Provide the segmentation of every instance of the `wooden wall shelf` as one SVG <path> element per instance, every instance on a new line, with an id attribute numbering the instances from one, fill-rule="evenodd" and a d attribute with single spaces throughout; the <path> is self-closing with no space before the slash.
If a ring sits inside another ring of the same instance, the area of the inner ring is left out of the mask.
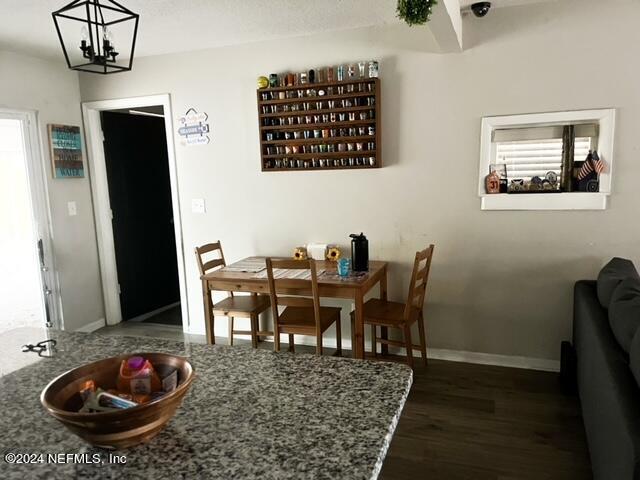
<path id="1" fill-rule="evenodd" d="M 257 89 L 258 116 L 260 128 L 261 169 L 266 172 L 308 170 L 312 171 L 346 169 L 378 168 L 382 166 L 381 149 L 380 78 L 366 78 L 339 82 L 309 83 L 301 85 Z"/>

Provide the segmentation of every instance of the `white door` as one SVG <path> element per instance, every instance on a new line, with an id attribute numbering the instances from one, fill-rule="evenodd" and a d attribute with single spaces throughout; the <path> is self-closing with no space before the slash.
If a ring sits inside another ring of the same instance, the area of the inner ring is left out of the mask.
<path id="1" fill-rule="evenodd" d="M 51 261 L 51 248 L 46 194 L 35 113 L 0 110 L 0 303 L 0 332 L 18 327 L 29 326 L 40 327 L 44 325 L 60 327 L 58 320 L 57 289 Z"/>

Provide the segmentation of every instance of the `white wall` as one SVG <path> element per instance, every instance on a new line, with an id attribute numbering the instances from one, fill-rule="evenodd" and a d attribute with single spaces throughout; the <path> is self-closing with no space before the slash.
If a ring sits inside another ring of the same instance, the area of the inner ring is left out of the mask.
<path id="1" fill-rule="evenodd" d="M 176 147 L 192 332 L 204 332 L 199 279 L 192 254 L 193 246 L 220 238 L 230 261 L 253 254 L 288 255 L 293 247 L 309 241 L 339 242 L 347 247 L 349 233 L 364 231 L 370 239 L 371 258 L 391 261 L 390 298 L 401 299 L 405 296 L 413 253 L 433 241 L 436 246 L 427 311 L 427 330 L 429 347 L 551 359 L 558 358 L 560 340 L 570 338 L 573 282 L 581 278 L 594 278 L 600 266 L 614 254 L 639 259 L 637 213 L 640 197 L 636 134 L 640 119 L 640 100 L 637 85 L 640 6 L 628 0 L 601 4 L 569 1 L 494 11 L 485 20 L 466 19 L 465 44 L 472 47 L 461 54 L 439 55 L 428 30 L 396 27 L 375 28 L 165 56 L 137 59 L 132 72 L 106 78 L 81 74 L 82 101 L 128 97 L 169 92 L 176 117 L 191 107 L 209 113 L 213 143 L 204 147 Z M 481 116 L 603 107 L 618 107 L 616 175 L 610 209 L 597 212 L 482 212 L 476 192 Z M 260 173 L 255 86 L 257 75 L 372 58 L 381 60 L 383 153 L 385 168 L 366 171 Z M 208 212 L 201 216 L 190 212 L 191 198 L 206 198 Z M 225 335 L 226 325 L 218 324 L 217 334 Z M 345 320 L 350 306 L 343 303 Z"/>
<path id="2" fill-rule="evenodd" d="M 82 125 L 78 77 L 76 73 L 68 70 L 62 61 L 51 62 L 13 53 L 0 51 L 0 107 L 34 110 L 38 112 L 39 127 L 43 145 L 44 162 L 50 200 L 53 229 L 53 243 L 62 299 L 64 327 L 68 330 L 75 330 L 104 317 L 98 263 L 96 242 L 88 175 L 85 179 L 53 179 L 48 147 L 46 124 L 53 123 Z M 67 214 L 67 201 L 77 201 L 77 216 L 71 217 Z"/>

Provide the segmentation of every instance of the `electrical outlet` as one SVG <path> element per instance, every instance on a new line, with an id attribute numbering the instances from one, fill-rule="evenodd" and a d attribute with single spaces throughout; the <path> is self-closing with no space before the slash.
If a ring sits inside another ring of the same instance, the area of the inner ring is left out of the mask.
<path id="1" fill-rule="evenodd" d="M 71 201 L 67 202 L 68 215 L 71 216 L 76 216 L 77 214 L 77 206 L 75 201 Z"/>

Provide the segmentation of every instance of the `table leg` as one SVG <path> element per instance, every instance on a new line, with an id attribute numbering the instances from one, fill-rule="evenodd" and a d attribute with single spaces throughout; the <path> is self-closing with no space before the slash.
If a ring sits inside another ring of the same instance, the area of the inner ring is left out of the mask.
<path id="1" fill-rule="evenodd" d="M 202 288 L 205 323 L 207 343 L 210 344 L 215 344 L 215 338 L 212 319 L 212 311 L 213 305 L 211 297 L 211 293 L 208 287 L 208 283 L 206 280 L 202 280 Z"/>
<path id="2" fill-rule="evenodd" d="M 355 296 L 355 320 L 354 324 L 355 330 L 353 337 L 355 343 L 352 347 L 353 353 L 353 357 L 359 359 L 364 359 L 364 329 L 363 306 L 363 293 L 358 289 Z"/>
<path id="3" fill-rule="evenodd" d="M 256 332 L 262 331 L 260 327 L 260 318 L 259 313 L 256 317 L 255 324 Z M 257 342 L 261 342 L 263 341 L 263 337 L 258 335 L 256 338 L 257 338 Z M 251 292 L 251 296 L 256 297 L 259 295 L 255 292 Z M 257 345 L 256 347 L 253 348 L 257 348 Z"/>
<path id="4" fill-rule="evenodd" d="M 387 299 L 387 267 L 385 266 L 380 282 L 380 299 L 386 301 Z M 388 328 L 385 326 L 381 326 L 381 332 L 380 337 L 385 340 L 389 339 L 388 338 Z M 381 353 L 384 357 L 384 355 L 388 355 L 388 345 L 385 343 L 381 343 Z"/>

